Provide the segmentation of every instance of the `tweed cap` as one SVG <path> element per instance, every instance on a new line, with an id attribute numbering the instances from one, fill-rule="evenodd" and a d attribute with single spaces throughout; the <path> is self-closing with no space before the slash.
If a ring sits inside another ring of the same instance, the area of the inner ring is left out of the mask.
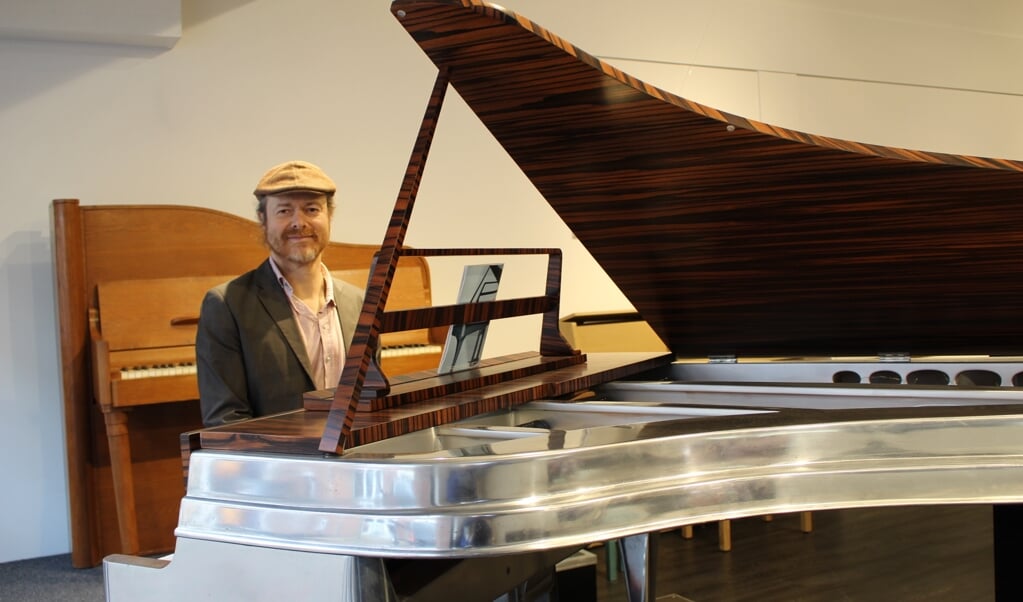
<path id="1" fill-rule="evenodd" d="M 260 197 L 294 191 L 306 191 L 317 192 L 332 195 L 336 192 L 336 185 L 317 165 L 303 161 L 290 161 L 276 166 L 267 171 L 259 181 L 254 191 L 255 197 Z"/>

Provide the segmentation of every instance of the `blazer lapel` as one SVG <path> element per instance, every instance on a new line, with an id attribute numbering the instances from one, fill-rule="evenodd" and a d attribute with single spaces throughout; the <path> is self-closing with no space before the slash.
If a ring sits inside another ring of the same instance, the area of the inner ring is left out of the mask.
<path id="1" fill-rule="evenodd" d="M 305 347 L 303 338 L 297 326 L 291 306 L 272 269 L 268 259 L 259 267 L 257 281 L 259 289 L 257 294 L 261 303 L 282 335 L 303 368 L 309 380 L 313 378 L 310 362 Z"/>

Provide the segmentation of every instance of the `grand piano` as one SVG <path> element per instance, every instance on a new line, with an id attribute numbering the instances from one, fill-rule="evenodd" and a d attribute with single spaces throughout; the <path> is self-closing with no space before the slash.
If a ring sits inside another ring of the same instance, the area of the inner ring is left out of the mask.
<path id="1" fill-rule="evenodd" d="M 992 504 L 998 599 L 1017 599 L 1021 592 L 1010 565 L 1023 495 L 1023 365 L 1018 360 L 1023 261 L 1023 163 L 904 150 L 804 134 L 731 115 L 662 91 L 617 70 L 522 16 L 476 0 L 395 0 L 390 11 L 438 67 L 438 76 L 388 230 L 374 262 L 359 327 L 338 388 L 309 395 L 303 410 L 192 432 L 181 437 L 187 480 L 171 559 L 113 555 L 104 560 L 108 600 L 296 598 L 306 600 L 403 600 L 464 599 L 544 599 L 551 566 L 593 541 L 621 541 L 630 600 L 654 600 L 657 533 L 664 528 L 771 513 L 857 507 L 935 504 Z M 402 244 L 439 112 L 449 87 L 462 97 L 670 348 L 671 353 L 578 353 L 557 332 L 560 255 L 556 249 L 408 249 Z M 536 297 L 394 312 L 387 307 L 390 281 L 399 257 L 547 254 L 546 294 Z M 427 372 L 390 379 L 374 376 L 373 359 L 382 332 L 480 322 L 524 314 L 544 314 L 538 352 L 488 360 L 451 375 Z"/>

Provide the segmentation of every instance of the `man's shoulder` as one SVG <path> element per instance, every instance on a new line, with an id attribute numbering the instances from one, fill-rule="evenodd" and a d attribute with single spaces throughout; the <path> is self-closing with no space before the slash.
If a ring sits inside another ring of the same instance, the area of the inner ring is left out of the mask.
<path id="1" fill-rule="evenodd" d="M 272 283 L 274 278 L 272 270 L 269 266 L 268 260 L 257 267 L 234 278 L 221 283 L 211 289 L 210 293 L 223 297 L 228 295 L 248 292 L 265 287 L 268 283 Z"/>

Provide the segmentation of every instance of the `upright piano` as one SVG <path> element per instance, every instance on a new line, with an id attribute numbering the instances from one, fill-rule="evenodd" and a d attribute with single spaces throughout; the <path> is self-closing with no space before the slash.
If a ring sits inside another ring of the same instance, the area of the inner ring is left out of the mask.
<path id="1" fill-rule="evenodd" d="M 1023 368 L 1017 357 L 1023 333 L 1019 312 L 1023 280 L 1023 163 L 889 148 L 796 132 L 724 113 L 655 88 L 604 63 L 526 18 L 478 0 L 395 0 L 390 11 L 438 67 L 438 77 L 388 230 L 376 257 L 355 341 L 337 389 L 308 399 L 305 409 L 183 435 L 187 482 L 171 560 L 112 555 L 105 562 L 108 600 L 167 600 L 197 596 L 242 600 L 253 594 L 314 600 L 446 600 L 455 587 L 461 599 L 544 599 L 550 567 L 591 541 L 621 541 L 630 600 L 654 600 L 657 532 L 665 528 L 769 513 L 872 506 L 978 503 L 994 506 L 998 598 L 1017 599 L 1020 589 L 1007 565 L 1023 497 Z M 405 249 L 403 241 L 440 108 L 449 86 L 466 102 L 669 347 L 671 352 L 579 353 L 565 345 L 556 329 L 560 265 L 557 249 Z M 410 312 L 387 308 L 392 268 L 401 257 L 503 253 L 547 254 L 546 294 L 533 298 L 462 304 Z M 482 322 L 525 313 L 544 314 L 537 352 L 495 359 L 455 373 L 373 382 L 368 367 L 381 333 L 413 327 Z"/>

